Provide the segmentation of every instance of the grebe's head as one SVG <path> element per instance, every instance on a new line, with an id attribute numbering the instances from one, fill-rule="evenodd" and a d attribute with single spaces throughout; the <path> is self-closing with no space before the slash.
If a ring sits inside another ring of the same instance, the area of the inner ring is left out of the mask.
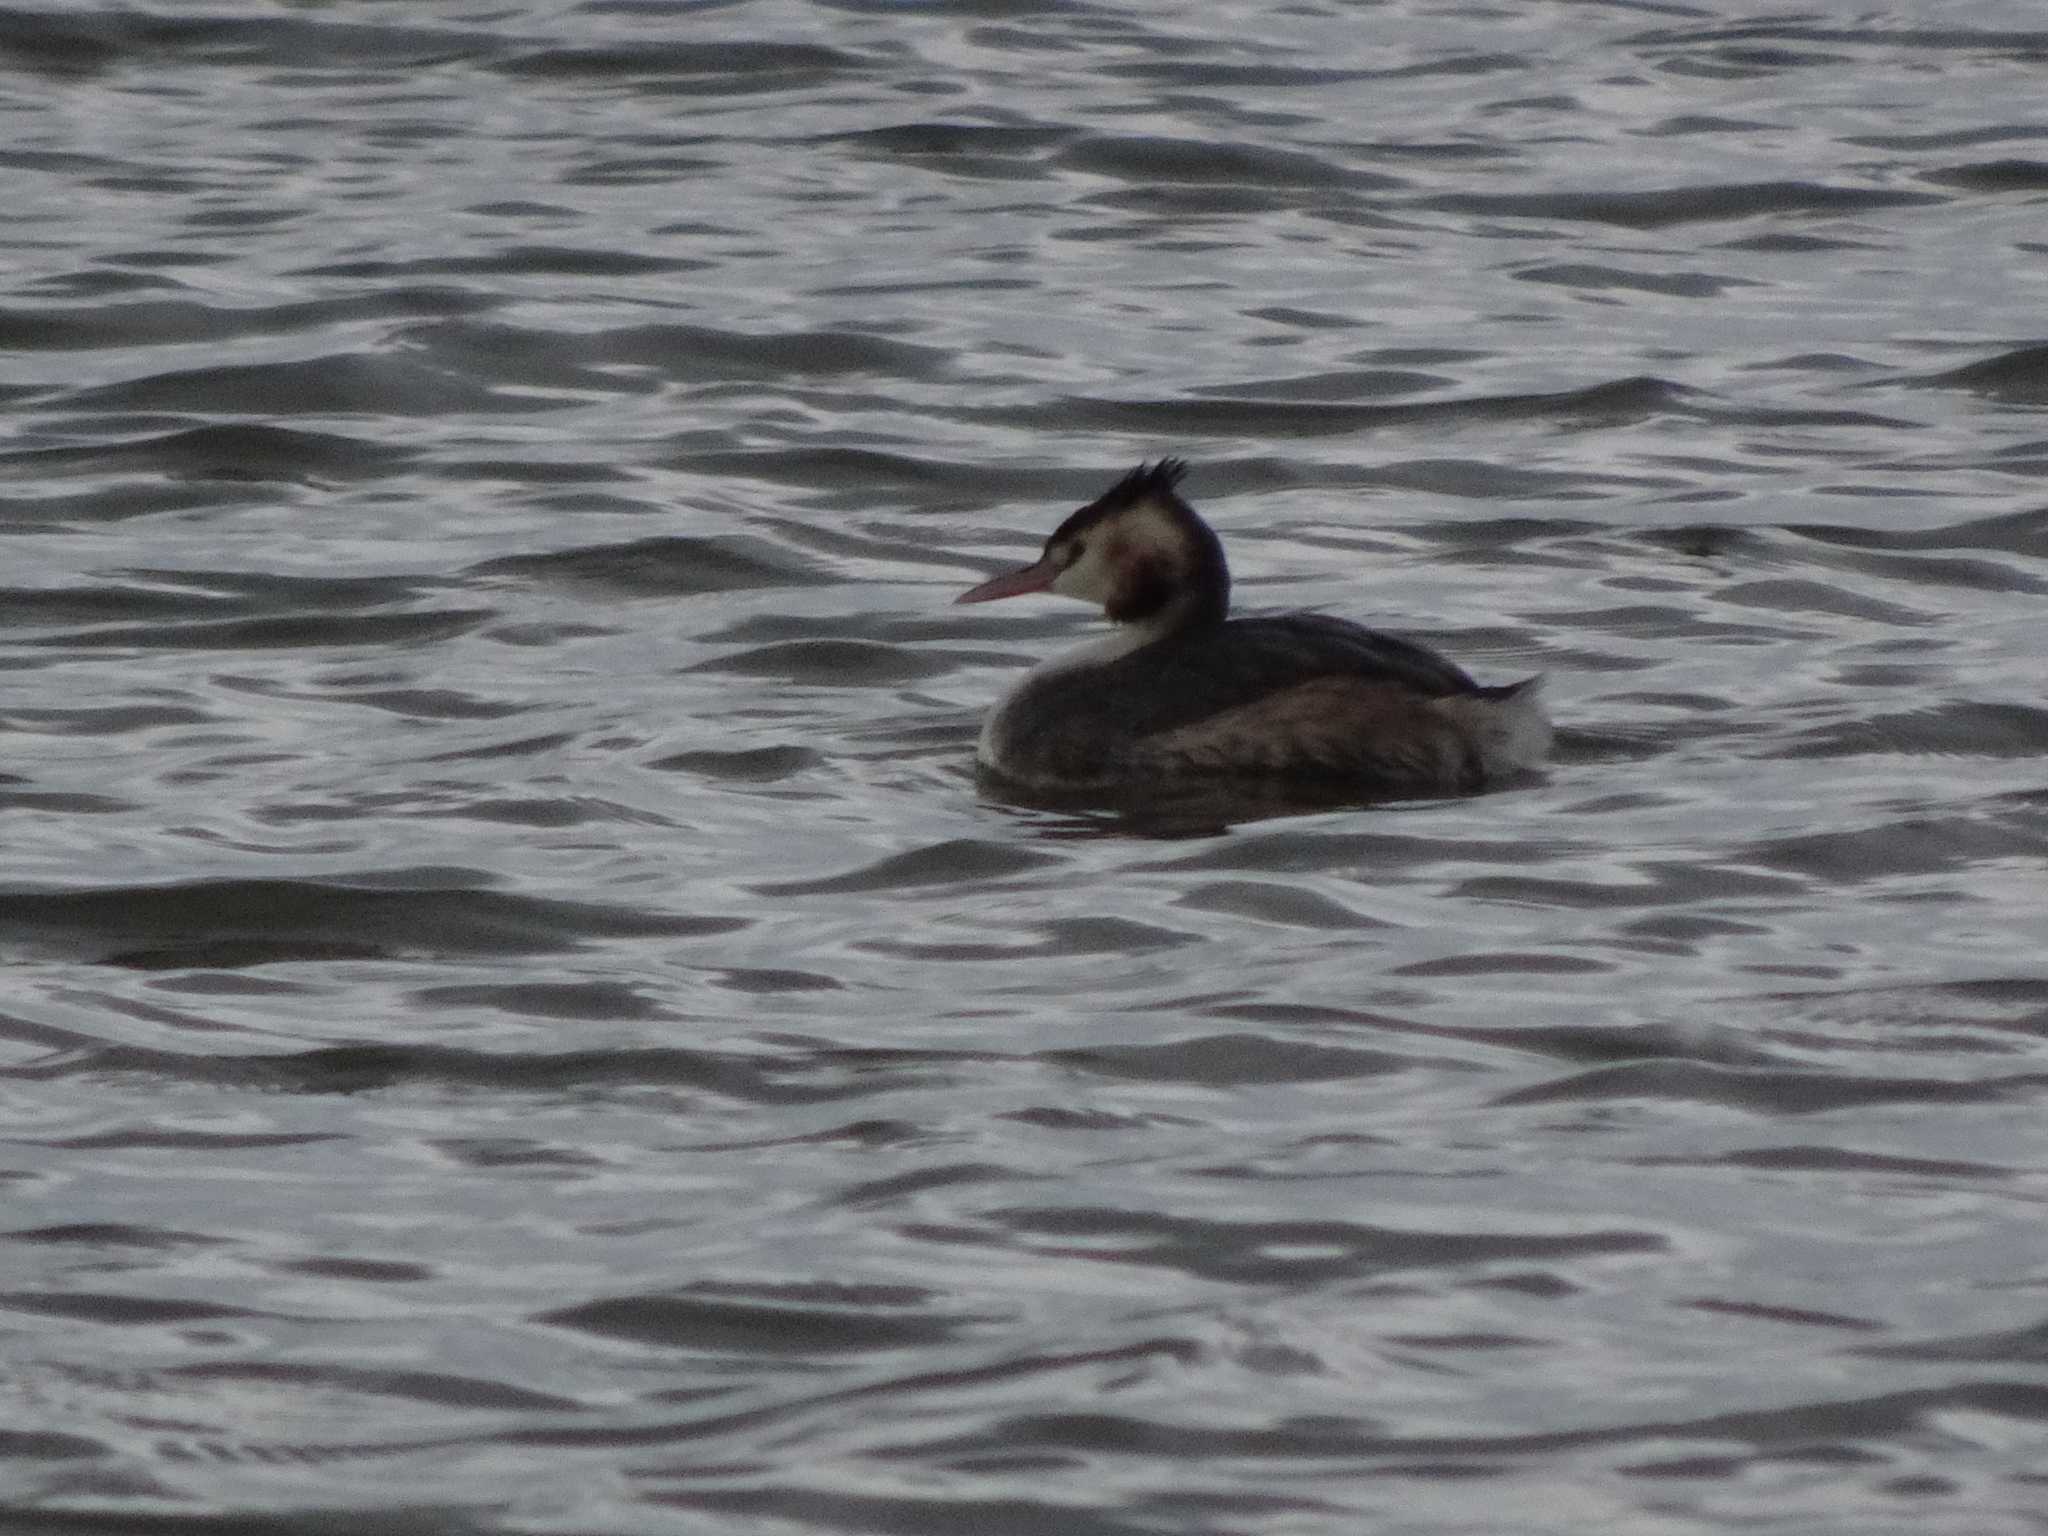
<path id="1" fill-rule="evenodd" d="M 1100 605 L 1109 619 L 1171 629 L 1190 623 L 1220 621 L 1227 612 L 1229 579 L 1219 539 L 1174 489 L 1187 470 L 1184 461 L 1170 458 L 1139 466 L 1090 503 L 1071 514 L 1051 535 L 1038 562 L 992 578 L 960 595 L 955 602 L 970 604 L 1045 590 Z"/>

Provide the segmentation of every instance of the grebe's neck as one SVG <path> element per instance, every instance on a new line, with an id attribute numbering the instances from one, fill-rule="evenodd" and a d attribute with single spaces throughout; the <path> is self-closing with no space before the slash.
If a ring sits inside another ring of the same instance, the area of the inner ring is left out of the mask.
<path id="1" fill-rule="evenodd" d="M 1211 627 L 1223 623 L 1229 612 L 1230 575 L 1220 540 L 1209 525 L 1176 497 L 1170 503 L 1145 505 L 1129 517 L 1130 528 L 1107 535 L 1114 558 L 1115 580 L 1104 601 L 1104 614 L 1117 624 L 1145 628 L 1149 641 L 1177 631 Z"/>
<path id="2" fill-rule="evenodd" d="M 1219 585 L 1206 581 L 1175 591 L 1162 603 L 1127 618 L 1108 610 L 1108 616 L 1117 621 L 1117 633 L 1120 638 L 1128 636 L 1124 649 L 1133 649 L 1176 634 L 1191 634 L 1222 625 L 1228 615 L 1228 578 L 1225 572 Z"/>

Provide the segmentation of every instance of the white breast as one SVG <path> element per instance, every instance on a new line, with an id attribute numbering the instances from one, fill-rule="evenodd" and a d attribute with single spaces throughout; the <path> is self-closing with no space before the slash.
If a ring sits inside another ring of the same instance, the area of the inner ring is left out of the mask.
<path id="1" fill-rule="evenodd" d="M 1004 767 L 996 747 L 1007 724 L 1006 716 L 1027 690 L 1060 674 L 1077 673 L 1103 666 L 1156 640 L 1168 625 L 1160 622 L 1120 626 L 1100 637 L 1035 664 L 1010 688 L 986 716 L 977 743 L 977 760 L 987 767 Z M 1073 677 L 1069 686 L 1087 687 L 1083 678 Z"/>

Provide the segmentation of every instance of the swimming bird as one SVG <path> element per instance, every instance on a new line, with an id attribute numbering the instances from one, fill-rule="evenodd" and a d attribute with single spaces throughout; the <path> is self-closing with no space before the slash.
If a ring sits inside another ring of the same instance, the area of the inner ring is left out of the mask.
<path id="1" fill-rule="evenodd" d="M 1036 562 L 983 581 L 955 599 L 970 604 L 1046 591 L 1099 605 L 1116 628 L 1110 635 L 1032 668 L 989 713 L 978 742 L 977 761 L 999 778 L 1035 790 L 1124 792 L 1234 780 L 1285 784 L 1374 798 L 1458 794 L 1493 786 L 1542 760 L 1552 735 L 1536 678 L 1485 687 L 1430 648 L 1316 612 L 1229 618 L 1230 578 L 1220 539 L 1177 491 L 1187 465 L 1171 457 L 1138 467 L 1057 526 Z"/>

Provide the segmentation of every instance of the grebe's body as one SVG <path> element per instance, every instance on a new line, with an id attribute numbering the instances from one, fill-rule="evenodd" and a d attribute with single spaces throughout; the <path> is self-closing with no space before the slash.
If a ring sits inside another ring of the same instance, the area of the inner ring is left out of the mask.
<path id="1" fill-rule="evenodd" d="M 957 599 L 970 603 L 1046 590 L 1098 603 L 1122 627 L 1105 639 L 1042 664 L 1027 674 L 989 714 L 977 752 L 983 766 L 1026 787 L 1047 790 L 1116 790 L 1229 778 L 1292 781 L 1379 797 L 1473 792 L 1535 764 L 1548 749 L 1550 734 L 1536 679 L 1485 688 L 1433 650 L 1338 619 L 1311 614 L 1228 619 L 1229 576 L 1219 539 L 1174 490 L 1185 465 L 1168 460 L 1139 468 L 1059 526 L 1036 563 L 984 582 Z"/>

